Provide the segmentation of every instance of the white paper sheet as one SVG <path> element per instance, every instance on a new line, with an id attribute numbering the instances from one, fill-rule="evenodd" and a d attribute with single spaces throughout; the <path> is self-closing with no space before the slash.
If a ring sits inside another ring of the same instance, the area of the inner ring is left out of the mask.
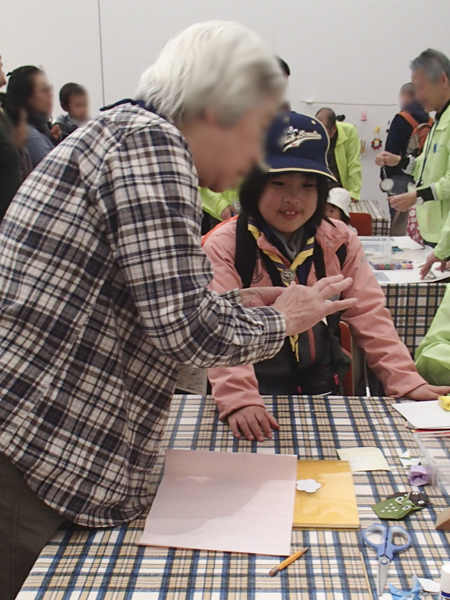
<path id="1" fill-rule="evenodd" d="M 290 549 L 296 488 L 297 457 L 292 455 L 282 455 L 175 450 L 166 450 L 164 475 L 149 514 L 139 544 L 143 545 L 288 556 Z"/>
<path id="2" fill-rule="evenodd" d="M 392 406 L 404 417 L 410 422 L 413 427 L 420 429 L 450 429 L 450 412 L 445 410 L 439 405 L 439 401 L 406 402 L 395 404 Z"/>

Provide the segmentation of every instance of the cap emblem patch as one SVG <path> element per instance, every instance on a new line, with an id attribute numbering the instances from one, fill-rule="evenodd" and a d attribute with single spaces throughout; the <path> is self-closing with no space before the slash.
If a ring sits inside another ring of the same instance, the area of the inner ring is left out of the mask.
<path id="1" fill-rule="evenodd" d="M 310 140 L 322 140 L 322 135 L 317 131 L 311 131 L 299 130 L 290 126 L 287 132 L 286 138 L 284 143 L 283 152 L 285 152 L 290 149 L 299 147 L 304 142 Z"/>

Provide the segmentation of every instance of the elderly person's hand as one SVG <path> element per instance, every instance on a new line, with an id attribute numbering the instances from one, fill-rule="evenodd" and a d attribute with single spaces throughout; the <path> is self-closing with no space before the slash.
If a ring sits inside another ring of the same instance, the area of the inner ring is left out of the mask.
<path id="1" fill-rule="evenodd" d="M 440 396 L 446 395 L 450 393 L 450 386 L 437 386 L 429 384 L 424 384 L 404 395 L 406 398 L 418 401 L 435 400 Z"/>
<path id="2" fill-rule="evenodd" d="M 286 289 L 282 287 L 256 287 L 239 290 L 242 304 L 245 308 L 268 306 L 273 305 L 276 300 Z"/>
<path id="3" fill-rule="evenodd" d="M 356 305 L 357 301 L 354 297 L 330 302 L 330 298 L 337 297 L 352 284 L 352 279 L 339 275 L 323 278 L 310 287 L 292 283 L 274 302 L 273 306 L 280 311 L 286 322 L 286 336 L 299 334 L 310 329 L 328 315 L 340 311 L 344 311 Z"/>
<path id="4" fill-rule="evenodd" d="M 401 159 L 401 156 L 385 151 L 383 151 L 377 155 L 375 159 L 375 163 L 380 167 L 385 166 L 393 167 L 398 165 Z"/>
<path id="5" fill-rule="evenodd" d="M 406 212 L 412 207 L 416 204 L 417 196 L 417 191 L 413 191 L 389 197 L 388 200 L 392 208 L 400 212 Z"/>
<path id="6" fill-rule="evenodd" d="M 442 260 L 436 257 L 435 253 L 433 251 L 428 257 L 426 261 L 422 267 L 420 271 L 420 276 L 423 280 L 428 274 L 432 267 L 436 262 L 440 263 L 441 272 L 445 272 L 444 271 L 446 267 L 447 260 Z"/>
<path id="7" fill-rule="evenodd" d="M 228 206 L 222 211 L 221 216 L 222 221 L 226 221 L 227 220 L 233 216 L 233 212 L 231 206 Z"/>

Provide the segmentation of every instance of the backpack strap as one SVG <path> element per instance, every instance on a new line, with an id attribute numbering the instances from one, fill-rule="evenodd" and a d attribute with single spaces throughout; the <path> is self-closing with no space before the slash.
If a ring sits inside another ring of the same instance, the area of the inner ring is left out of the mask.
<path id="1" fill-rule="evenodd" d="M 316 243 L 314 247 L 313 261 L 315 266 L 316 276 L 318 280 L 326 277 L 326 272 L 322 247 L 317 243 Z M 345 244 L 343 244 L 337 249 L 336 254 L 338 258 L 341 270 L 346 259 L 347 253 L 347 248 Z"/>
<path id="2" fill-rule="evenodd" d="M 405 111 L 402 111 L 398 114 L 400 115 L 410 124 L 413 130 L 419 125 L 418 121 L 409 113 Z"/>
<path id="3" fill-rule="evenodd" d="M 242 282 L 243 288 L 249 288 L 252 281 L 254 271 L 256 267 L 257 253 L 257 246 L 256 241 L 248 230 L 248 219 L 242 214 L 240 214 L 236 223 L 236 238 L 235 259 L 234 264 Z"/>

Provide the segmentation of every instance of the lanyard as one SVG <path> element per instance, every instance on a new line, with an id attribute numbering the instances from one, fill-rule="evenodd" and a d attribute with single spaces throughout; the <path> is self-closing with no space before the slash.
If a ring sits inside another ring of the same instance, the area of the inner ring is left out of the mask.
<path id="1" fill-rule="evenodd" d="M 268 250 L 262 249 L 262 252 L 272 261 L 279 272 L 282 283 L 287 287 L 288 287 L 293 280 L 294 282 L 296 269 L 304 263 L 306 259 L 313 255 L 315 239 L 314 236 L 306 240 L 305 248 L 295 258 L 289 267 L 287 268 L 280 257 L 275 253 Z M 291 347 L 297 361 L 300 362 L 298 343 L 299 335 L 297 334 L 290 337 L 290 341 Z M 255 239 L 257 241 L 261 235 L 261 233 L 257 227 L 249 223 L 248 228 Z"/>

